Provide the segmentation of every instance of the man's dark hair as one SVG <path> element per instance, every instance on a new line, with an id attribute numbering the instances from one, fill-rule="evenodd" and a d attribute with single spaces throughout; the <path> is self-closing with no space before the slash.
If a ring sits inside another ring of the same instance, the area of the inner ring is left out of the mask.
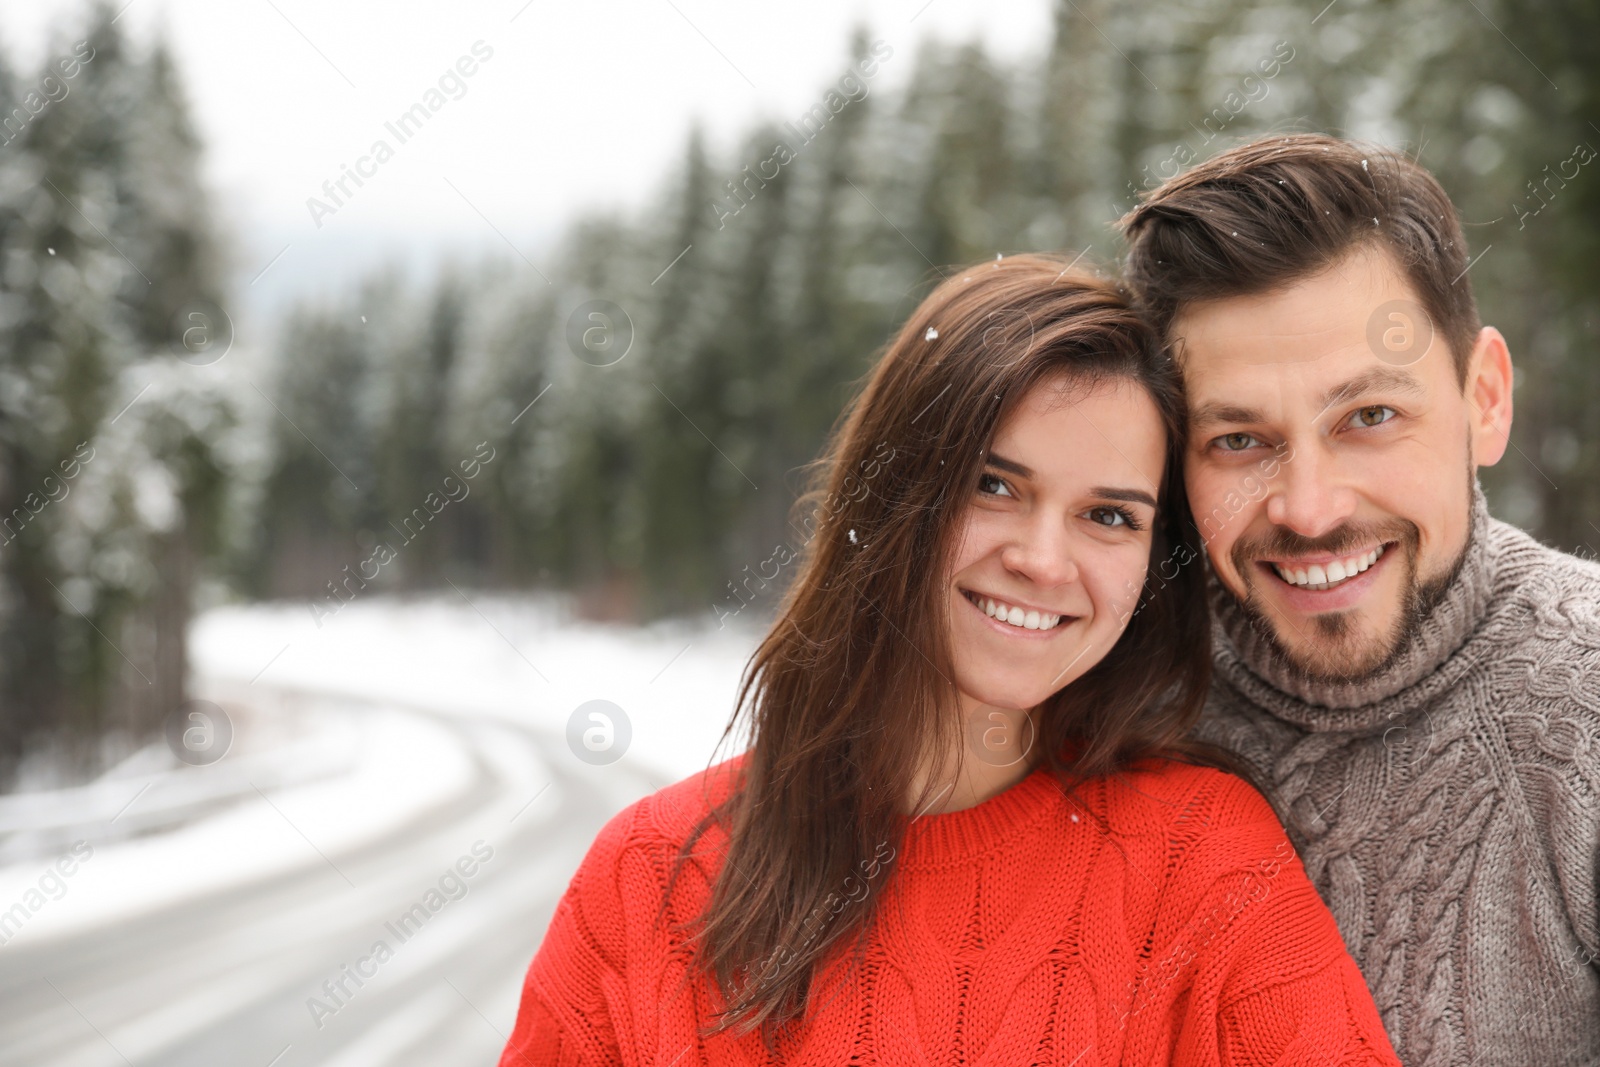
<path id="1" fill-rule="evenodd" d="M 1449 346 L 1461 385 L 1480 324 L 1467 275 L 1467 248 L 1455 209 L 1434 176 L 1399 152 L 1316 134 L 1268 136 L 1231 149 L 1154 188 L 1119 222 L 1129 242 L 1124 276 L 1163 339 L 1170 342 L 1170 326 L 1185 304 L 1269 292 L 1317 272 L 1366 244 L 1387 250 L 1410 281 L 1435 330 Z"/>

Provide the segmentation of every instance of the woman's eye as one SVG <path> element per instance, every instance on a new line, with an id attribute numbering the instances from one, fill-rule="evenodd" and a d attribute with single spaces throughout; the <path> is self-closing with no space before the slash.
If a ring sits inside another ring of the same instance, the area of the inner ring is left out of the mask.
<path id="1" fill-rule="evenodd" d="M 1126 526 L 1131 529 L 1137 530 L 1142 528 L 1132 514 L 1125 509 L 1119 507 L 1099 506 L 1091 509 L 1086 513 L 1092 522 L 1108 527 Z"/>
<path id="2" fill-rule="evenodd" d="M 1215 440 L 1224 451 L 1240 451 L 1260 443 L 1251 434 L 1240 432 L 1233 432 L 1220 437 Z"/>
<path id="3" fill-rule="evenodd" d="M 1388 421 L 1396 415 L 1394 409 L 1381 405 L 1372 405 L 1358 409 L 1352 413 L 1347 424 L 1353 427 L 1373 427 Z"/>
<path id="4" fill-rule="evenodd" d="M 1013 495 L 1002 479 L 995 475 L 986 472 L 980 475 L 979 482 L 979 492 L 987 495 L 1008 497 Z"/>

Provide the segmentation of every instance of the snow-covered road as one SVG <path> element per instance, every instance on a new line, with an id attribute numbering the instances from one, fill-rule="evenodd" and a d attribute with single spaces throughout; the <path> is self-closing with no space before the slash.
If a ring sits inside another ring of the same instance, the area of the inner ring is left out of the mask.
<path id="1" fill-rule="evenodd" d="M 627 803 L 705 764 L 720 733 L 753 632 L 669 627 L 641 631 L 577 624 L 549 604 L 471 601 L 357 602 L 318 630 L 304 610 L 264 607 L 213 612 L 192 633 L 200 695 L 222 706 L 236 726 L 234 750 L 212 766 L 130 770 L 87 791 L 0 808 L 0 822 L 35 853 L 0 866 L 0 909 L 27 903 L 0 951 L 0 1064 L 35 1067 L 384 1065 L 493 1064 L 514 1019 L 521 978 L 562 890 L 601 823 Z M 630 719 L 630 750 L 617 762 L 592 766 L 570 744 L 566 721 L 579 703 L 611 699 Z M 18 837 L 16 819 L 70 826 L 81 846 L 44 836 Z"/>

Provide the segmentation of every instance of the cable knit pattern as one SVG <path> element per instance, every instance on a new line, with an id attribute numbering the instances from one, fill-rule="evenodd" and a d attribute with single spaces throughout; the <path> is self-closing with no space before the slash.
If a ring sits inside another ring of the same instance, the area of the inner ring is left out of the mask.
<path id="1" fill-rule="evenodd" d="M 806 1017 L 780 1040 L 780 1063 L 827 1065 L 1031 1064 L 1214 1067 L 1398 1064 L 1362 979 L 1270 808 L 1254 790 L 1223 772 L 1153 760 L 1118 779 L 1089 782 L 1069 800 L 1044 768 L 974 808 L 915 819 L 873 883 L 880 904 L 859 959 L 848 950 L 833 954 L 814 980 Z M 718 827 L 708 832 L 656 921 L 671 863 L 694 823 L 733 787 L 741 757 L 642 800 L 612 819 L 598 837 L 561 901 L 527 976 L 519 1016 L 500 1065 L 724 1065 L 769 1063 L 757 1034 L 699 1037 L 721 1002 L 711 982 L 688 975 L 689 950 L 671 925 L 701 915 L 728 842 Z"/>
<path id="2" fill-rule="evenodd" d="M 1236 750 L 1276 788 L 1310 877 L 1337 919 L 1346 945 L 1362 969 L 1397 1051 L 1408 1066 L 1551 1067 L 1600 1064 L 1600 924 L 1596 875 L 1600 860 L 1600 566 L 1544 547 L 1522 532 L 1489 516 L 1481 490 L 1475 489 L 1471 540 L 1461 572 L 1418 636 L 1383 674 L 1360 685 L 1314 685 L 1294 678 L 1215 582 L 1217 679 L 1197 735 Z"/>

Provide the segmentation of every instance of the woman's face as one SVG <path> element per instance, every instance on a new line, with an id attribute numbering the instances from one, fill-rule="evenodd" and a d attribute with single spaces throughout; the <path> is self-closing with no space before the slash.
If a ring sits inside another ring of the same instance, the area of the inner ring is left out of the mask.
<path id="1" fill-rule="evenodd" d="M 977 484 L 969 488 L 946 584 L 948 614 L 956 684 L 966 719 L 979 707 L 1029 710 L 1092 668 L 1116 642 L 1136 606 L 1149 561 L 1156 500 L 1165 462 L 1166 438 L 1158 410 L 1142 386 L 1124 381 L 1105 383 L 1087 394 L 1060 378 L 1034 388 L 998 430 Z"/>

